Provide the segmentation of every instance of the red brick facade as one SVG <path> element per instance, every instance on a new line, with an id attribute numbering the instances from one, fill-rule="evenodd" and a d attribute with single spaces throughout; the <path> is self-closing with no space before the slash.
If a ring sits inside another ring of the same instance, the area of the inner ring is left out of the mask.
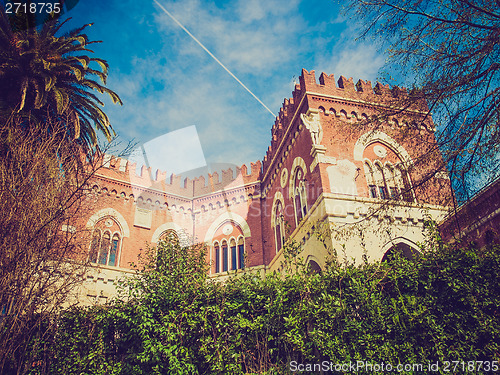
<path id="1" fill-rule="evenodd" d="M 413 99 L 405 110 L 387 110 L 396 99 L 408 98 L 406 91 L 377 84 L 373 89 L 370 82 L 359 81 L 356 85 L 342 76 L 336 84 L 333 75 L 322 74 L 317 84 L 314 72 L 303 71 L 292 98 L 285 100 L 271 131 L 271 144 L 262 162 L 252 163 L 250 172 L 245 165 L 235 170 L 228 169 L 192 179 L 182 179 L 178 176 L 167 177 L 161 170 L 154 173 L 143 166 L 140 176 L 135 173 L 136 165 L 121 159 L 110 157 L 94 179 L 93 214 L 86 218 L 86 227 L 99 233 L 99 244 L 106 232 L 106 241 L 116 234 L 120 238 L 119 243 L 106 242 L 108 265 L 127 269 L 130 262 L 136 262 L 139 251 L 147 243 L 156 243 L 161 236 L 173 229 L 186 244 L 192 241 L 208 243 L 212 274 L 241 266 L 240 246 L 244 245 L 245 267 L 265 266 L 274 261 L 282 242 L 279 237 L 299 236 L 299 230 L 323 204 L 325 213 L 319 216 L 320 220 L 366 216 L 359 207 L 391 200 L 393 206 L 409 206 L 416 211 L 425 205 L 436 207 L 448 206 L 450 196 L 449 181 L 443 172 L 433 173 L 436 169 L 442 170 L 442 160 L 435 146 L 434 125 L 423 100 Z M 325 199 L 348 201 L 357 207 L 353 214 L 347 209 L 325 204 Z M 408 216 L 414 228 L 423 220 Z M 397 215 L 396 219 L 406 223 L 407 219 Z M 116 260 L 111 256 L 116 250 Z M 101 245 L 96 245 L 98 254 Z"/>

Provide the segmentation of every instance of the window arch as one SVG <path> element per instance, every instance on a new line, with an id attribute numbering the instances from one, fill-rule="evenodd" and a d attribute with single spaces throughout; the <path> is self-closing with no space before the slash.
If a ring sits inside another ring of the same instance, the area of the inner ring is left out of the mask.
<path id="1" fill-rule="evenodd" d="M 89 255 L 89 262 L 97 264 L 111 266 L 118 266 L 118 259 L 121 246 L 122 237 L 119 226 L 113 219 L 108 217 L 97 222 L 92 237 Z"/>
<path id="2" fill-rule="evenodd" d="M 239 270 L 245 268 L 245 263 L 244 259 L 245 255 L 245 239 L 246 235 L 245 230 L 237 221 L 227 219 L 220 222 L 214 232 L 212 238 L 209 243 L 213 244 L 210 250 L 211 258 L 211 273 L 216 273 Z"/>
<path id="3" fill-rule="evenodd" d="M 305 174 L 301 167 L 297 167 L 294 172 L 294 181 L 293 185 L 294 190 L 293 194 L 294 210 L 295 214 L 296 226 L 306 216 L 307 212 L 307 196 L 305 182 Z"/>
<path id="4" fill-rule="evenodd" d="M 178 242 L 179 241 L 179 237 L 177 233 L 174 229 L 167 229 L 160 234 L 159 239 L 159 240 L 176 241 Z"/>
<path id="5" fill-rule="evenodd" d="M 244 239 L 243 237 L 239 237 L 238 242 L 238 269 L 244 269 L 245 265 L 245 252 Z"/>
<path id="6" fill-rule="evenodd" d="M 240 235 L 237 239 L 233 237 L 228 241 L 224 239 L 220 244 L 218 240 L 213 243 L 213 260 L 215 267 L 214 271 L 217 273 L 236 270 L 245 268 L 245 252 L 244 237 Z"/>
<path id="7" fill-rule="evenodd" d="M 365 161 L 364 166 L 365 174 L 368 186 L 369 192 L 369 196 L 372 198 L 377 198 L 378 196 L 377 191 L 377 187 L 375 182 L 375 178 L 372 166 L 370 162 L 369 161 Z"/>
<path id="8" fill-rule="evenodd" d="M 280 251 L 284 244 L 284 233 L 285 235 L 284 227 L 284 223 L 283 206 L 281 201 L 277 201 L 275 209 L 274 221 L 275 234 L 276 252 Z"/>
<path id="9" fill-rule="evenodd" d="M 228 245 L 226 240 L 225 239 L 222 243 L 222 272 L 227 272 L 228 270 Z"/>
<path id="10" fill-rule="evenodd" d="M 237 246 L 236 242 L 234 238 L 233 237 L 230 241 L 231 259 L 230 269 L 232 270 L 236 270 L 238 265 L 237 262 Z"/>
<path id="11" fill-rule="evenodd" d="M 216 242 L 214 244 L 214 251 L 215 269 L 215 273 L 219 273 L 220 271 L 220 249 L 219 244 L 220 243 Z"/>
<path id="12" fill-rule="evenodd" d="M 372 198 L 402 200 L 409 202 L 414 202 L 415 200 L 413 191 L 410 183 L 408 174 L 402 165 L 393 166 L 391 162 L 386 162 L 384 166 L 379 160 L 375 160 L 372 164 L 369 160 L 365 160 L 364 165 L 365 175 L 368 187 L 369 197 Z"/>

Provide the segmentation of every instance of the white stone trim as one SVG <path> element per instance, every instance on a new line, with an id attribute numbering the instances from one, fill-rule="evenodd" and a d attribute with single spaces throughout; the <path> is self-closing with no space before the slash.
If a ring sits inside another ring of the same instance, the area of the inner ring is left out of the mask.
<path id="1" fill-rule="evenodd" d="M 211 225 L 207 231 L 205 236 L 204 243 L 211 243 L 216 231 L 219 227 L 222 224 L 226 221 L 231 221 L 237 224 L 241 229 L 243 231 L 244 237 L 251 237 L 251 232 L 248 224 L 244 218 L 237 214 L 233 212 L 225 212 L 218 217 Z"/>
<path id="2" fill-rule="evenodd" d="M 306 257 L 306 261 L 305 262 L 306 266 L 308 265 L 310 260 L 316 262 L 320 267 L 322 271 L 325 267 L 325 263 L 324 258 L 322 262 L 316 255 L 312 254 L 311 254 Z"/>
<path id="3" fill-rule="evenodd" d="M 399 245 L 397 244 L 403 243 L 407 245 L 414 250 L 419 253 L 421 253 L 421 250 L 416 243 L 403 237 L 398 237 L 393 239 L 392 239 L 384 245 L 383 245 L 381 249 L 382 257 L 394 246 Z"/>
<path id="4" fill-rule="evenodd" d="M 285 207 L 284 202 L 284 198 L 282 193 L 280 192 L 282 191 L 277 191 L 274 196 L 273 205 L 272 203 L 271 220 L 271 225 L 273 229 L 275 226 L 276 220 L 276 213 L 275 215 L 276 207 L 278 201 L 281 201 L 283 208 Z"/>
<path id="5" fill-rule="evenodd" d="M 290 170 L 289 191 L 289 198 L 293 198 L 293 196 L 295 188 L 294 181 L 295 183 L 295 171 L 297 167 L 301 167 L 302 168 L 304 175 L 304 179 L 305 177 L 306 172 L 307 174 L 308 169 L 304 160 L 299 156 L 294 159 L 292 166 Z"/>
<path id="6" fill-rule="evenodd" d="M 94 228 L 94 227 L 98 221 L 104 218 L 109 216 L 116 220 L 117 223 L 120 228 L 123 237 L 130 237 L 130 230 L 128 225 L 123 215 L 113 208 L 105 208 L 92 215 L 89 219 L 85 227 L 89 229 Z"/>
<path id="7" fill-rule="evenodd" d="M 377 130 L 373 131 L 370 131 L 364 134 L 359 138 L 354 147 L 354 161 L 363 161 L 363 153 L 366 147 L 375 142 L 380 142 L 384 144 L 393 150 L 401 158 L 404 165 L 407 170 L 414 164 L 408 152 L 392 138 L 384 132 Z"/>
<path id="8" fill-rule="evenodd" d="M 173 222 L 169 222 L 161 225 L 157 228 L 153 234 L 151 241 L 153 243 L 158 243 L 160 237 L 162 233 L 168 230 L 174 230 L 181 241 L 181 237 L 185 234 L 183 228 L 181 227 L 177 224 Z"/>

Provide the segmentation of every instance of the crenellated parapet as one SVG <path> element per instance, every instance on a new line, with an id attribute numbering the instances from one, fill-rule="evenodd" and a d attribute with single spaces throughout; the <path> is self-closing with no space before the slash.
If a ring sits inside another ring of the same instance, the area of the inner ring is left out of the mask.
<path id="1" fill-rule="evenodd" d="M 276 119 L 271 131 L 272 135 L 271 141 L 263 160 L 264 170 L 271 166 L 281 146 L 288 147 L 290 142 L 297 136 L 301 113 L 306 114 L 310 111 L 351 124 L 359 123 L 361 125 L 373 121 L 397 127 L 411 127 L 423 131 L 434 132 L 435 128 L 431 118 L 426 101 L 416 92 L 408 92 L 406 88 L 394 87 L 377 82 L 374 87 L 370 81 L 358 80 L 355 84 L 353 78 L 341 76 L 337 80 L 333 74 L 321 73 L 317 83 L 314 69 L 309 72 L 303 68 L 299 81 L 295 86 L 292 98 L 285 100 Z M 288 145 L 282 144 L 286 137 Z"/>
<path id="2" fill-rule="evenodd" d="M 401 107 L 408 110 L 428 111 L 427 105 L 424 99 L 415 92 L 408 93 L 406 89 L 396 86 L 392 87 L 377 82 L 374 87 L 370 81 L 359 80 L 355 84 L 352 77 L 346 79 L 343 75 L 336 81 L 333 74 L 329 75 L 322 73 L 319 78 L 319 84 L 316 80 L 314 69 L 309 72 L 303 69 L 299 79 L 300 84 L 296 86 L 294 93 L 294 101 L 300 100 L 305 93 L 311 93 L 319 94 L 349 101 L 369 104 L 377 106 L 388 106 Z"/>
<path id="3" fill-rule="evenodd" d="M 180 175 L 172 174 L 168 177 L 167 172 L 159 170 L 154 171 L 143 165 L 137 173 L 137 164 L 121 158 L 110 155 L 104 155 L 101 167 L 96 173 L 92 183 L 93 190 L 97 193 L 106 196 L 111 196 L 133 202 L 137 201 L 141 196 L 143 201 L 149 199 L 158 206 L 170 205 L 173 201 L 185 202 L 190 201 L 194 198 L 232 189 L 236 189 L 240 187 L 259 183 L 261 174 L 261 162 L 251 163 L 250 171 L 245 164 L 234 169 L 230 168 L 194 178 L 185 178 Z"/>

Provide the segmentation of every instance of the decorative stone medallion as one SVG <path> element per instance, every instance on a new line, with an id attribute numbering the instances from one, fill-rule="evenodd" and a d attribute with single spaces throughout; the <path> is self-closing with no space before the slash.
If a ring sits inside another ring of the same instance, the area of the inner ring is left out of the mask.
<path id="1" fill-rule="evenodd" d="M 287 168 L 284 168 L 282 171 L 280 179 L 281 187 L 284 188 L 285 188 L 286 185 L 288 180 L 288 172 Z"/>
<path id="2" fill-rule="evenodd" d="M 228 224 L 226 224 L 222 229 L 223 234 L 227 236 L 228 235 L 232 233 L 233 229 L 232 225 Z"/>
<path id="3" fill-rule="evenodd" d="M 383 158 L 387 156 L 387 151 L 384 147 L 380 145 L 375 145 L 373 151 L 374 149 L 374 152 L 378 157 Z"/>
<path id="4" fill-rule="evenodd" d="M 105 226 L 108 227 L 108 228 L 113 226 L 113 222 L 112 220 L 108 218 L 108 219 L 105 220 Z"/>

